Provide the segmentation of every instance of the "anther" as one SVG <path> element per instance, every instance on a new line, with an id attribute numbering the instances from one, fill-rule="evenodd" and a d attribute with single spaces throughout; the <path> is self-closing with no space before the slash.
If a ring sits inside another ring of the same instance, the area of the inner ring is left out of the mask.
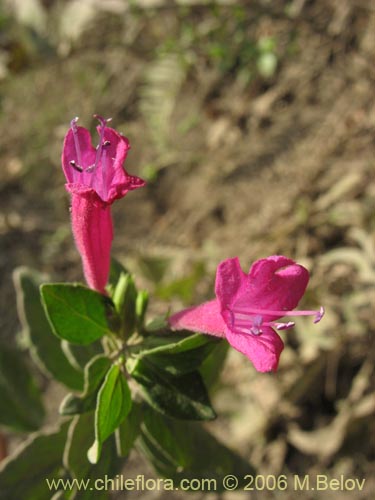
<path id="1" fill-rule="evenodd" d="M 96 155 L 94 164 L 91 171 L 91 166 L 90 165 L 90 170 L 87 169 L 88 172 L 94 171 L 99 163 L 100 159 L 102 155 L 102 150 L 104 146 L 108 146 L 107 141 L 110 145 L 110 141 L 104 140 L 104 135 L 107 122 L 111 120 L 111 118 L 109 119 L 105 119 L 99 115 L 94 114 L 94 118 L 96 118 L 100 123 L 101 127 L 100 134 L 99 143 L 96 149 Z"/>
<path id="2" fill-rule="evenodd" d="M 278 331 L 283 330 L 289 329 L 294 327 L 295 326 L 295 322 L 288 322 L 286 323 L 275 323 L 275 326 Z"/>
<path id="3" fill-rule="evenodd" d="M 324 315 L 325 314 L 325 310 L 323 306 L 321 306 L 319 310 L 316 314 L 314 321 L 314 323 L 316 323 L 320 322 L 320 321 Z"/>
<path id="4" fill-rule="evenodd" d="M 75 160 L 70 160 L 69 162 L 70 166 L 80 173 L 83 172 L 83 168 L 76 164 Z"/>
<path id="5" fill-rule="evenodd" d="M 262 332 L 261 327 L 263 323 L 263 318 L 261 315 L 257 315 L 253 318 L 252 323 L 252 325 L 249 331 L 255 335 L 260 335 Z"/>
<path id="6" fill-rule="evenodd" d="M 106 119 L 101 116 L 97 114 L 94 114 L 93 117 L 99 121 L 101 125 L 101 126 L 105 126 L 108 122 L 112 121 L 112 118 L 108 118 Z"/>
<path id="7" fill-rule="evenodd" d="M 267 321 L 267 316 L 281 317 L 286 316 L 314 316 L 314 323 L 318 323 L 322 318 L 325 312 L 324 308 L 322 307 L 318 310 L 306 310 L 300 311 L 296 310 L 292 311 L 264 309 L 248 307 L 239 308 L 232 310 L 228 307 L 228 310 L 230 314 L 230 320 L 232 328 L 239 333 L 250 333 L 254 335 L 258 335 L 263 334 L 262 327 L 274 327 L 277 331 L 291 329 L 296 325 L 294 321 L 281 322 L 275 321 Z"/>
<path id="8" fill-rule="evenodd" d="M 78 117 L 76 117 L 70 121 L 72 122 L 70 123 L 73 134 L 74 145 L 77 158 L 79 163 L 81 164 L 82 162 L 81 152 L 80 145 L 78 137 L 78 133 L 77 126 Z"/>

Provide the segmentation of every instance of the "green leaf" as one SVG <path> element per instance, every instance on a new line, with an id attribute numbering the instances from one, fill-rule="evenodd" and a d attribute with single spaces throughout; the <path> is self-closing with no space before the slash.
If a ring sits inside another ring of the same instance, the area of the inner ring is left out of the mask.
<path id="1" fill-rule="evenodd" d="M 136 324 L 136 304 L 137 292 L 133 278 L 130 274 L 121 273 L 120 277 L 114 290 L 112 298 L 120 318 L 121 326 L 121 331 L 125 337 L 129 337 L 134 331 Z"/>
<path id="2" fill-rule="evenodd" d="M 142 330 L 144 327 L 145 315 L 146 315 L 149 299 L 149 294 L 148 292 L 144 290 L 140 290 L 137 295 L 136 302 L 136 309 L 137 325 L 139 330 Z"/>
<path id="3" fill-rule="evenodd" d="M 61 344 L 63 351 L 71 365 L 78 370 L 82 372 L 87 364 L 93 357 L 103 353 L 103 348 L 100 340 L 96 341 L 91 344 L 83 346 L 82 345 L 72 344 L 65 340 L 61 340 Z"/>
<path id="4" fill-rule="evenodd" d="M 119 470 L 123 461 L 117 457 L 114 439 L 109 439 L 104 443 L 100 459 L 97 464 L 93 465 L 88 461 L 86 453 L 93 441 L 95 432 L 95 421 L 94 413 L 88 413 L 74 418 L 70 426 L 63 459 L 64 465 L 70 473 L 72 477 L 78 479 L 79 481 L 91 479 L 93 481 L 99 478 L 112 478 Z M 84 492 L 81 488 L 81 492 L 76 490 L 71 498 L 75 500 L 91 500 L 93 497 L 93 492 L 89 489 Z M 99 490 L 95 492 L 95 499 L 103 500 L 109 498 L 109 491 Z"/>
<path id="5" fill-rule="evenodd" d="M 113 324 L 116 317 L 112 301 L 107 297 L 95 291 L 78 284 L 58 284 L 45 284 L 41 286 L 41 292 L 43 304 L 48 318 L 55 334 L 62 339 L 68 340 L 69 342 L 84 345 L 89 344 L 109 333 L 113 328 Z"/>
<path id="6" fill-rule="evenodd" d="M 170 264 L 170 259 L 161 257 L 141 256 L 140 255 L 139 259 L 139 265 L 144 276 L 156 284 L 161 282 Z"/>
<path id="7" fill-rule="evenodd" d="M 83 378 L 82 373 L 72 367 L 61 348 L 60 342 L 52 332 L 50 324 L 47 319 L 41 300 L 39 286 L 42 281 L 42 276 L 38 273 L 24 267 L 15 270 L 13 277 L 17 295 L 17 304 L 19 316 L 22 324 L 25 340 L 33 359 L 45 374 L 52 376 L 57 380 L 73 390 L 81 390 L 83 386 Z"/>
<path id="8" fill-rule="evenodd" d="M 0 465 L 0 500 L 38 500 L 50 498 L 54 493 L 48 487 L 47 480 L 57 479 L 61 477 L 62 461 L 62 457 L 66 440 L 69 422 L 65 422 L 56 430 L 39 432 L 34 434 L 11 455 L 4 460 Z"/>
<path id="9" fill-rule="evenodd" d="M 199 372 L 195 371 L 179 376 L 173 376 L 167 372 L 160 370 L 157 366 L 153 365 L 149 358 L 145 358 L 139 359 L 129 359 L 127 363 L 127 368 L 132 377 L 141 385 L 142 392 L 145 399 L 150 405 L 158 411 L 168 416 L 180 419 L 195 420 L 210 420 L 215 419 L 216 415 L 210 403 L 208 395 L 202 379 Z"/>
<path id="10" fill-rule="evenodd" d="M 223 367 L 229 348 L 229 342 L 221 341 L 215 344 L 213 350 L 209 354 L 200 367 L 199 370 L 207 387 L 214 387 L 219 382 L 220 378 L 220 373 Z"/>
<path id="11" fill-rule="evenodd" d="M 183 278 L 177 280 L 165 285 L 163 284 L 158 286 L 155 290 L 155 295 L 160 298 L 164 300 L 169 300 L 174 297 L 178 297 L 182 300 L 187 303 L 191 302 L 197 285 L 204 275 L 205 273 L 205 267 L 203 262 L 197 262 L 194 266 L 192 272 L 187 276 Z"/>
<path id="12" fill-rule="evenodd" d="M 71 497 L 70 496 L 69 497 L 70 493 L 59 490 L 61 491 L 58 491 L 52 496 L 50 500 L 70 500 Z"/>
<path id="13" fill-rule="evenodd" d="M 140 426 L 142 421 L 143 411 L 141 404 L 133 402 L 132 407 L 129 413 L 123 422 L 119 426 L 115 431 L 117 452 L 119 456 L 124 457 L 128 456 L 132 448 L 134 443 L 140 432 Z"/>
<path id="14" fill-rule="evenodd" d="M 146 332 L 151 333 L 158 332 L 156 331 L 164 330 L 168 328 L 167 315 L 165 314 L 162 316 L 158 316 L 160 317 L 155 318 L 147 324 L 145 328 Z"/>
<path id="15" fill-rule="evenodd" d="M 122 274 L 129 274 L 128 270 L 116 259 L 112 257 L 111 260 L 110 272 L 109 276 L 108 285 L 108 289 L 111 295 L 113 294 L 113 291 L 117 285 L 118 282 L 121 275 Z"/>
<path id="16" fill-rule="evenodd" d="M 126 380 L 120 368 L 119 364 L 113 364 L 107 374 L 102 386 L 99 391 L 97 399 L 97 405 L 95 415 L 95 442 L 88 452 L 88 456 L 91 463 L 97 463 L 101 453 L 101 449 L 104 442 L 116 429 L 127 416 L 131 408 L 132 402 L 131 397 L 131 393 Z"/>
<path id="17" fill-rule="evenodd" d="M 163 336 L 149 338 L 149 343 L 142 344 L 148 346 L 142 353 L 153 354 L 174 354 L 185 353 L 192 350 L 211 343 L 215 344 L 218 340 L 207 335 L 203 335 L 198 333 L 190 335 L 178 334 L 175 333 Z"/>
<path id="18" fill-rule="evenodd" d="M 209 355 L 214 348 L 220 341 L 220 339 L 213 338 L 206 335 L 196 334 L 182 338 L 180 337 L 171 338 L 168 344 L 164 344 L 169 335 L 165 338 L 161 337 L 163 344 L 152 348 L 140 351 L 136 356 L 140 359 L 146 357 L 151 361 L 153 365 L 157 366 L 173 375 L 179 375 L 193 371 L 200 367 L 205 358 Z M 155 342 L 158 338 L 154 336 L 153 341 Z"/>
<path id="19" fill-rule="evenodd" d="M 239 487 L 245 486 L 241 480 L 246 474 L 254 474 L 254 469 L 241 457 L 221 443 L 198 423 L 192 422 L 182 422 L 164 417 L 149 408 L 144 412 L 144 418 L 141 428 L 141 436 L 138 442 L 141 450 L 149 460 L 159 475 L 173 479 L 176 486 L 183 478 L 196 479 L 209 478 L 216 482 L 214 490 L 218 492 L 222 491 L 224 475 L 232 474 L 239 479 Z"/>
<path id="20" fill-rule="evenodd" d="M 111 366 L 111 361 L 104 355 L 98 355 L 91 360 L 85 367 L 84 376 L 84 392 L 80 395 L 68 394 L 61 403 L 59 411 L 61 415 L 71 415 L 80 414 L 95 409 L 98 390 L 106 374 Z"/>
<path id="21" fill-rule="evenodd" d="M 95 392 L 99 387 L 106 374 L 111 367 L 111 361 L 104 355 L 99 355 L 94 358 L 86 365 L 85 370 L 85 380 L 83 396 L 86 396 L 90 394 Z"/>
<path id="22" fill-rule="evenodd" d="M 39 390 L 23 358 L 23 354 L 19 351 L 2 345 L 0 347 L 0 398 L 1 404 L 0 419 L 0 423 L 19 431 L 32 431 L 39 428 L 44 418 L 44 411 Z"/>
<path id="23" fill-rule="evenodd" d="M 60 415 L 67 416 L 77 415 L 89 412 L 95 409 L 96 405 L 96 399 L 97 395 L 96 393 L 88 395 L 87 397 L 81 397 L 70 393 L 65 396 L 60 405 L 59 410 Z"/>

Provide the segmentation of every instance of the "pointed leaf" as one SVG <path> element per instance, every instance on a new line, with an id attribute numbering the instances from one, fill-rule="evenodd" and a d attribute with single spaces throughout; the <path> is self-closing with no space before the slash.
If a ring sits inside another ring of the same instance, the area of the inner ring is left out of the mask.
<path id="1" fill-rule="evenodd" d="M 47 319 L 41 300 L 39 286 L 43 280 L 41 275 L 35 271 L 22 267 L 15 270 L 13 277 L 17 295 L 17 306 L 19 315 L 27 345 L 30 350 L 31 356 L 45 374 L 51 375 L 57 380 L 73 390 L 81 390 L 83 386 L 83 380 L 82 373 L 72 367 L 61 348 L 60 341 L 52 332 L 51 326 Z"/>
<path id="2" fill-rule="evenodd" d="M 61 340 L 61 344 L 63 351 L 71 365 L 76 369 L 82 372 L 87 364 L 93 357 L 103 353 L 103 348 L 100 340 L 99 340 L 88 345 L 81 346 L 83 345 L 72 344 L 65 340 Z"/>
<path id="3" fill-rule="evenodd" d="M 128 270 L 116 259 L 112 257 L 111 262 L 109 278 L 108 288 L 111 295 L 113 294 L 113 291 L 117 285 L 118 282 L 121 275 L 122 274 L 129 274 Z"/>
<path id="4" fill-rule="evenodd" d="M 42 404 L 40 392 L 24 360 L 22 352 L 0 345 L 0 400 L 1 404 L 0 419 L 0 423 L 20 431 L 32 431 L 39 428 L 44 418 L 44 409 Z"/>
<path id="5" fill-rule="evenodd" d="M 113 364 L 107 374 L 102 386 L 99 391 L 97 399 L 97 405 L 95 415 L 95 442 L 88 452 L 88 456 L 91 463 L 95 463 L 99 460 L 103 443 L 116 429 L 127 416 L 131 408 L 132 403 L 130 390 L 126 380 L 121 371 L 119 364 Z"/>
<path id="6" fill-rule="evenodd" d="M 147 357 L 153 365 L 157 366 L 173 375 L 179 375 L 194 371 L 200 367 L 202 363 L 220 341 L 221 340 L 200 334 L 195 334 L 181 339 L 179 338 L 172 343 L 160 345 L 151 349 L 141 350 L 137 356 L 140 359 Z"/>
<path id="7" fill-rule="evenodd" d="M 229 343 L 221 341 L 216 343 L 213 349 L 205 359 L 199 369 L 205 383 L 208 388 L 214 387 L 220 380 L 220 373 L 224 365 L 225 361 L 229 348 Z"/>
<path id="8" fill-rule="evenodd" d="M 95 417 L 93 411 L 74 418 L 69 428 L 67 442 L 65 449 L 63 462 L 72 477 L 81 481 L 90 479 L 94 480 L 100 478 L 113 478 L 119 470 L 123 461 L 117 457 L 115 447 L 114 439 L 109 439 L 104 443 L 101 456 L 99 462 L 94 465 L 89 462 L 87 458 L 87 451 L 94 440 L 95 428 Z M 82 488 L 79 492 L 76 490 L 71 498 L 75 500 L 91 500 L 93 497 L 93 492 L 89 489 L 84 492 Z M 109 498 L 109 494 L 103 490 L 99 490 L 95 492 L 95 499 L 103 500 Z"/>
<path id="9" fill-rule="evenodd" d="M 137 325 L 139 330 L 142 330 L 144 327 L 145 315 L 146 315 L 149 299 L 149 294 L 148 292 L 144 290 L 140 290 L 137 295 L 136 302 L 136 309 Z"/>
<path id="10" fill-rule="evenodd" d="M 62 467 L 62 459 L 67 433 L 69 422 L 65 422 L 56 430 L 39 432 L 34 434 L 11 455 L 0 464 L 0 500 L 33 500 L 49 498 L 54 494 L 48 487 L 47 480 L 59 479 Z"/>
<path id="11" fill-rule="evenodd" d="M 137 292 L 133 278 L 130 274 L 121 273 L 113 294 L 112 298 L 119 316 L 121 324 L 121 332 L 125 337 L 129 337 L 134 331 L 136 324 L 136 304 Z"/>
<path id="12" fill-rule="evenodd" d="M 141 385 L 142 392 L 145 399 L 150 405 L 158 411 L 168 416 L 179 419 L 196 420 L 210 420 L 215 419 L 216 415 L 210 403 L 208 395 L 202 379 L 199 372 L 195 371 L 179 376 L 174 376 L 152 364 L 147 357 L 140 359 L 129 359 L 127 363 L 127 368 L 132 377 Z"/>
<path id="13" fill-rule="evenodd" d="M 141 422 L 142 422 L 143 410 L 141 405 L 137 403 L 133 402 L 132 407 L 129 413 L 125 419 L 116 430 L 116 443 L 117 451 L 118 455 L 122 457 L 126 457 L 130 452 L 136 439 L 139 435 Z"/>
<path id="14" fill-rule="evenodd" d="M 111 361 L 104 355 L 98 355 L 91 360 L 85 367 L 84 376 L 84 392 L 80 395 L 68 394 L 61 403 L 59 411 L 63 415 L 69 415 L 80 414 L 95 409 L 98 390 L 106 374 L 111 366 Z"/>
<path id="15" fill-rule="evenodd" d="M 144 414 L 144 418 L 141 428 L 141 436 L 139 444 L 142 451 L 150 461 L 157 473 L 167 478 L 172 478 L 176 485 L 184 478 L 193 479 L 209 478 L 215 481 L 215 492 L 222 491 L 224 475 L 232 474 L 239 479 L 239 488 L 244 486 L 240 479 L 249 474 L 254 474 L 254 469 L 241 457 L 221 443 L 198 423 L 192 422 L 182 422 L 164 417 L 149 408 Z"/>
<path id="16" fill-rule="evenodd" d="M 84 345 L 89 344 L 100 338 L 112 330 L 114 321 L 116 317 L 112 301 L 107 297 L 95 291 L 78 284 L 58 284 L 45 284 L 41 286 L 41 294 L 44 307 L 54 333 L 59 337 L 73 343 Z"/>
<path id="17" fill-rule="evenodd" d="M 60 415 L 65 416 L 70 416 L 82 414 L 94 410 L 96 406 L 96 402 L 97 394 L 95 393 L 91 394 L 86 397 L 82 397 L 71 393 L 68 393 L 61 402 L 59 409 Z"/>

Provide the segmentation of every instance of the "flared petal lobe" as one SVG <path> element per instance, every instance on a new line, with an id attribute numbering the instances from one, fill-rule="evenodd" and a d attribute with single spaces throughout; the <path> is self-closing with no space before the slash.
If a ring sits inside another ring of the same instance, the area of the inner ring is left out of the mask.
<path id="1" fill-rule="evenodd" d="M 297 306 L 305 291 L 309 278 L 309 273 L 304 267 L 283 256 L 272 256 L 256 261 L 252 266 L 248 275 L 243 272 L 237 258 L 225 260 L 219 264 L 217 271 L 215 293 L 221 304 L 223 313 L 227 308 L 245 309 L 248 307 L 273 310 L 292 310 Z M 276 319 L 282 316 L 269 314 L 266 319 Z"/>
<path id="2" fill-rule="evenodd" d="M 276 255 L 256 261 L 252 266 L 249 272 L 245 285 L 237 302 L 239 306 L 243 303 L 250 304 L 261 309 L 278 310 L 292 310 L 296 308 L 300 300 L 304 294 L 309 280 L 309 273 L 304 267 L 285 257 Z M 276 316 L 268 315 L 267 319 L 275 319 L 282 316 Z"/>
<path id="3" fill-rule="evenodd" d="M 215 293 L 218 300 L 221 305 L 222 310 L 226 309 L 229 305 L 233 303 L 238 295 L 243 290 L 246 285 L 247 275 L 242 270 L 238 257 L 227 259 L 219 264 L 217 268 L 215 286 Z"/>
<path id="4" fill-rule="evenodd" d="M 243 334 L 234 332 L 228 328 L 225 329 L 225 335 L 230 345 L 243 354 L 252 362 L 257 371 L 261 372 L 276 371 L 278 367 L 279 359 L 284 346 L 282 339 L 279 336 L 271 327 L 262 327 L 262 334 L 260 335 Z"/>
<path id="5" fill-rule="evenodd" d="M 113 128 L 100 126 L 97 128 L 100 139 L 98 147 L 94 148 L 91 143 L 91 139 L 89 131 L 83 127 L 75 127 L 69 129 L 64 141 L 62 157 L 62 163 L 67 183 L 66 187 L 69 192 L 82 194 L 93 189 L 103 202 L 110 204 L 126 195 L 130 191 L 146 185 L 144 181 L 138 177 L 129 175 L 123 166 L 130 148 L 128 139 L 120 134 Z"/>
<path id="6" fill-rule="evenodd" d="M 65 136 L 62 153 L 62 167 L 68 184 L 78 184 L 89 187 L 92 181 L 92 173 L 86 172 L 86 168 L 95 163 L 96 151 L 92 144 L 90 132 L 86 128 L 78 126 L 79 127 L 75 127 L 75 133 L 71 127 Z M 76 168 L 72 167 L 72 162 L 82 168 L 82 171 Z"/>

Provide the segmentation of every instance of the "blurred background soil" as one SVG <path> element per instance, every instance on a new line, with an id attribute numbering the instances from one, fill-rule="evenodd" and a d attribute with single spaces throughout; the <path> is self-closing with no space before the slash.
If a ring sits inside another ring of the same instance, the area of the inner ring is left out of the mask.
<path id="1" fill-rule="evenodd" d="M 82 280 L 80 260 L 73 243 L 69 222 L 69 201 L 60 167 L 61 145 L 71 117 L 80 116 L 80 124 L 95 130 L 93 113 L 113 118 L 113 125 L 129 138 L 132 148 L 126 164 L 127 171 L 147 178 L 147 186 L 114 205 L 115 229 L 114 254 L 136 274 L 137 283 L 155 293 L 150 312 L 157 314 L 212 297 L 216 265 L 224 258 L 238 256 L 245 271 L 255 259 L 278 253 L 290 256 L 310 269 L 311 281 L 301 307 L 326 306 L 326 316 L 318 326 L 299 318 L 296 328 L 283 335 L 286 345 L 277 374 L 257 374 L 246 358 L 231 350 L 212 399 L 220 417 L 208 427 L 223 441 L 249 459 L 262 474 L 314 474 L 367 478 L 366 492 L 324 492 L 323 498 L 369 498 L 375 489 L 374 360 L 375 205 L 374 158 L 375 106 L 374 93 L 375 5 L 369 0 L 210 1 L 184 0 L 98 1 L 11 0 L 0 3 L 0 275 L 0 338 L 13 344 L 18 325 L 11 273 L 18 265 L 27 265 L 48 273 L 58 280 Z M 129 461 L 128 478 L 145 471 L 147 466 L 136 455 Z M 260 492 L 259 498 L 287 498 L 290 492 Z M 213 495 L 169 495 L 169 498 L 217 498 Z M 46 393 L 55 409 L 54 393 L 64 394 L 58 389 Z M 300 492 L 300 497 L 317 498 L 312 493 Z M 154 491 L 149 498 L 168 497 Z M 232 492 L 221 498 L 236 498 Z"/>

